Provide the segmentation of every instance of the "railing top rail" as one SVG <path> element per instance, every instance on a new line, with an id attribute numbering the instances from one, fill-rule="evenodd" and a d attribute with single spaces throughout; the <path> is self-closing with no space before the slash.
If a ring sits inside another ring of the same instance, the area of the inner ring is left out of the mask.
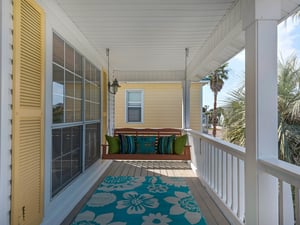
<path id="1" fill-rule="evenodd" d="M 245 158 L 245 148 L 231 143 L 225 141 L 200 132 L 199 131 L 189 130 L 185 130 L 188 132 L 192 135 L 195 136 L 197 136 L 202 139 L 211 144 L 217 148 L 230 154 L 240 159 L 244 160 Z"/>
<path id="2" fill-rule="evenodd" d="M 282 180 L 299 188 L 300 188 L 300 167 L 278 159 L 274 158 L 270 158 L 266 159 L 260 159 L 258 160 L 260 168 L 267 172 L 268 173 Z"/>

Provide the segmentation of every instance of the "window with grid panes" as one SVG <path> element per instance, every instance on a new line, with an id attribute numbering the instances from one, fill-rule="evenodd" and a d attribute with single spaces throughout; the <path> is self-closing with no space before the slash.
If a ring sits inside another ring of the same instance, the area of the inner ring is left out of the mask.
<path id="1" fill-rule="evenodd" d="M 126 119 L 127 123 L 142 123 L 143 121 L 143 91 L 141 90 L 127 90 L 126 93 Z"/>
<path id="2" fill-rule="evenodd" d="M 53 61 L 52 65 L 53 69 L 52 88 L 52 123 L 52 190 L 52 196 L 54 196 L 79 175 L 83 170 L 87 168 L 100 158 L 99 150 L 100 146 L 99 138 L 100 134 L 100 81 L 101 73 L 99 69 L 91 63 L 74 48 L 53 32 Z"/>

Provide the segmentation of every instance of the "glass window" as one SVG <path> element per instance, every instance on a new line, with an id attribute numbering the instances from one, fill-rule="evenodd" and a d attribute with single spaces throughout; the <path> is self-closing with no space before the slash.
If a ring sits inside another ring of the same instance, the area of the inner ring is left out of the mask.
<path id="1" fill-rule="evenodd" d="M 100 110 L 101 72 L 83 56 L 57 35 L 53 33 L 53 57 L 52 92 L 53 123 L 52 132 L 52 146 L 51 195 L 54 196 L 58 193 L 87 168 L 89 167 L 100 158 Z M 86 116 L 84 117 L 83 111 Z"/>
<path id="2" fill-rule="evenodd" d="M 54 33 L 53 36 L 53 62 L 54 62 L 62 66 L 64 66 L 64 41 L 60 38 Z"/>
<path id="3" fill-rule="evenodd" d="M 82 139 L 82 126 L 74 126 L 76 127 L 71 127 L 55 129 L 52 130 L 52 191 L 52 197 L 57 193 L 64 187 L 81 172 L 82 150 L 81 137 Z"/>
<path id="4" fill-rule="evenodd" d="M 127 116 L 126 121 L 129 123 L 142 123 L 143 121 L 143 91 L 139 90 L 128 90 L 126 93 L 126 99 L 127 97 L 126 106 L 126 114 Z"/>
<path id="5" fill-rule="evenodd" d="M 100 132 L 100 123 L 96 123 L 98 124 L 90 124 L 86 125 L 86 129 L 85 140 L 86 140 L 85 145 L 85 168 L 87 168 L 95 162 L 100 156 L 100 150 L 99 152 L 100 146 L 100 138 L 99 140 L 100 135 L 99 130 Z"/>
<path id="6" fill-rule="evenodd" d="M 74 60 L 75 55 L 74 50 L 72 47 L 67 44 L 65 44 L 65 67 L 69 70 L 73 72 L 74 72 L 74 68 L 75 62 L 74 63 L 75 58 Z"/>

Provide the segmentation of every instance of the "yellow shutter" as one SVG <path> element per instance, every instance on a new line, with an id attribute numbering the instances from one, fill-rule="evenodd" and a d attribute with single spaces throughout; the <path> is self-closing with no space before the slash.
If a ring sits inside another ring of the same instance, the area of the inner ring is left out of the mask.
<path id="1" fill-rule="evenodd" d="M 13 17 L 14 21 L 13 32 L 13 105 L 12 132 L 12 192 L 11 225 L 37 225 L 42 221 L 43 213 L 43 199 L 44 149 L 44 13 L 40 7 L 32 0 L 14 0 L 13 8 L 14 6 Z"/>

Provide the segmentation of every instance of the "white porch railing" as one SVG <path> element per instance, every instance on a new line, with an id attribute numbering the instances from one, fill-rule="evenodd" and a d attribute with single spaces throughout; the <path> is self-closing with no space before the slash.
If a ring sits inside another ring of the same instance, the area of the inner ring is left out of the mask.
<path id="1" fill-rule="evenodd" d="M 244 148 L 196 131 L 188 131 L 189 135 L 189 140 L 192 147 L 191 155 L 192 159 L 192 167 L 200 179 L 210 195 L 232 224 L 244 224 L 245 212 L 245 170 L 244 161 L 246 156 Z M 280 225 L 295 224 L 300 225 L 300 209 L 299 205 L 300 197 L 300 167 L 295 166 L 285 162 L 276 159 L 270 160 L 258 160 L 259 169 L 277 178 L 279 183 L 278 204 L 278 220 Z M 291 185 L 295 186 L 295 213 L 293 207 Z"/>

